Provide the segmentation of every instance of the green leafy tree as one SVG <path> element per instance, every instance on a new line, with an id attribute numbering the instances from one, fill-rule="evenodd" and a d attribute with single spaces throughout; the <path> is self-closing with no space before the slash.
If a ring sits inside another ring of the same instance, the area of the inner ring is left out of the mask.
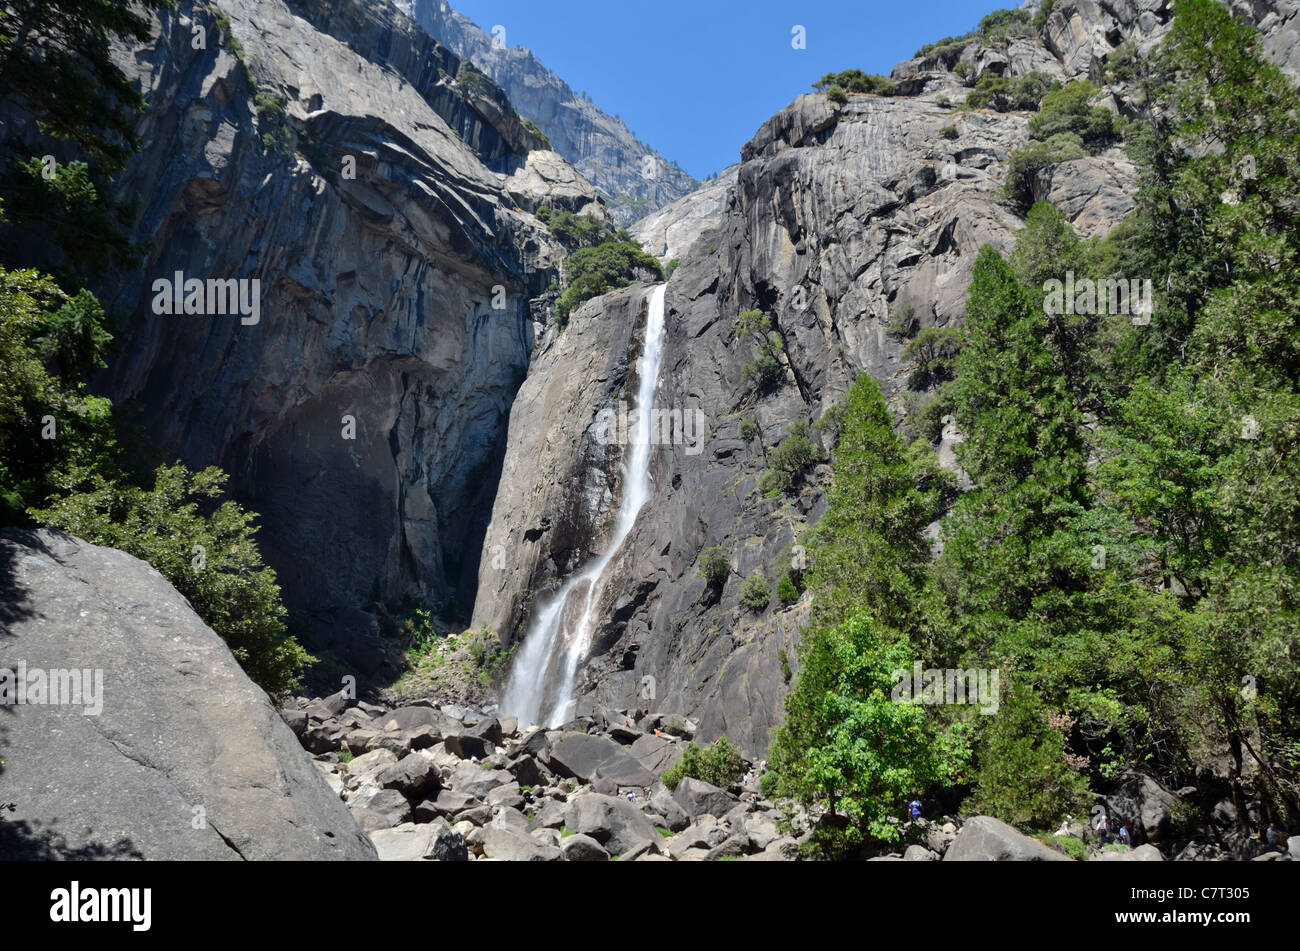
<path id="1" fill-rule="evenodd" d="M 855 857 L 874 842 L 893 842 L 899 839 L 899 826 L 891 821 L 916 791 L 948 778 L 961 768 L 964 755 L 961 745 L 949 736 L 936 737 L 928 727 L 924 707 L 892 700 L 895 671 L 909 669 L 914 655 L 908 645 L 869 616 L 861 613 L 834 627 L 817 627 L 805 633 L 800 652 L 802 667 L 796 685 L 785 701 L 786 719 L 776 732 L 769 757 L 776 793 L 809 806 L 820 803 L 827 811 L 814 830 L 810 849 L 832 859 Z"/>
<path id="2" fill-rule="evenodd" d="M 110 402 L 86 392 L 82 376 L 102 364 L 111 338 L 97 301 L 86 290 L 71 298 L 62 292 L 52 279 L 35 271 L 8 271 L 0 268 L 0 524 L 27 524 L 26 507 L 41 503 L 55 490 L 57 474 L 77 468 L 114 473 L 113 432 Z"/>
<path id="3" fill-rule="evenodd" d="M 227 476 L 214 466 L 194 474 L 177 465 L 159 467 L 148 490 L 109 481 L 101 475 L 70 474 L 64 479 L 66 494 L 33 514 L 42 524 L 61 529 L 88 541 L 127 552 L 151 564 L 188 599 L 202 619 L 222 638 L 249 676 L 274 697 L 300 687 L 298 675 L 303 666 L 314 660 L 285 632 L 283 608 L 274 571 L 263 564 L 255 539 L 254 515 L 231 500 L 220 501 Z"/>

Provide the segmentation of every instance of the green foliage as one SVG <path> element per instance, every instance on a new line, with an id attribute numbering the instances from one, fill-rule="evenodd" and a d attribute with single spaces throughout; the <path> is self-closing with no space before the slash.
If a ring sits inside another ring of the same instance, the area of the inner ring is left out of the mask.
<path id="1" fill-rule="evenodd" d="M 665 279 L 670 278 L 675 271 L 680 265 L 680 261 L 677 259 L 672 259 L 667 264 L 665 268 Z"/>
<path id="2" fill-rule="evenodd" d="M 1033 189 L 1035 177 L 1042 170 L 1069 160 L 1082 158 L 1088 155 L 1078 134 L 1066 132 L 1057 134 L 1042 142 L 1033 142 L 1021 149 L 1015 151 L 1010 158 L 1007 179 L 1003 191 L 1011 201 L 1021 208 L 1028 208 L 1033 200 Z"/>
<path id="3" fill-rule="evenodd" d="M 788 796 L 807 806 L 820 802 L 828 810 L 813 832 L 812 846 L 827 858 L 853 858 L 871 841 L 897 842 L 900 828 L 890 820 L 916 791 L 949 775 L 962 756 L 956 746 L 938 740 L 927 727 L 925 709 L 918 705 L 892 702 L 893 672 L 912 665 L 911 648 L 869 616 L 861 613 L 834 627 L 820 626 L 806 632 L 799 652 L 803 666 L 793 691 L 785 700 L 786 720 L 776 732 L 769 760 L 777 779 L 769 782 L 778 795 Z"/>
<path id="4" fill-rule="evenodd" d="M 617 234 L 602 219 L 590 214 L 576 215 L 566 210 L 542 206 L 537 210 L 536 215 L 565 247 L 571 252 L 584 248 L 594 247 L 607 240 L 617 239 Z"/>
<path id="5" fill-rule="evenodd" d="M 662 774 L 661 779 L 668 788 L 674 790 L 683 778 L 691 777 L 724 789 L 739 779 L 744 774 L 745 766 L 738 749 L 722 735 L 706 750 L 692 742 L 686 746 L 680 758 Z"/>
<path id="6" fill-rule="evenodd" d="M 582 247 L 572 253 L 566 263 L 566 276 L 570 284 L 555 302 L 555 315 L 560 327 L 565 326 L 573 308 L 612 289 L 628 286 L 637 278 L 638 272 L 648 272 L 659 279 L 663 280 L 663 271 L 658 261 L 644 251 L 635 241 L 610 238 L 593 247 Z"/>
<path id="7" fill-rule="evenodd" d="M 759 780 L 759 790 L 760 794 L 763 798 L 770 799 L 778 794 L 779 781 L 776 773 L 770 770 L 763 773 Z"/>
<path id="8" fill-rule="evenodd" d="M 43 503 L 56 489 L 59 476 L 72 470 L 115 472 L 113 426 L 109 401 L 85 393 L 84 376 L 102 365 L 111 339 L 101 307 L 87 290 L 70 298 L 48 277 L 33 271 L 7 271 L 0 267 L 0 524 L 24 524 L 30 521 L 26 508 Z"/>
<path id="9" fill-rule="evenodd" d="M 741 385 L 757 396 L 765 395 L 780 386 L 785 380 L 785 372 L 776 356 L 781 350 L 782 342 L 779 334 L 774 331 L 771 319 L 760 311 L 750 310 L 741 313 L 733 329 L 733 337 L 747 337 L 753 342 L 755 358 L 742 364 Z"/>
<path id="10" fill-rule="evenodd" d="M 909 342 L 902 354 L 902 360 L 907 363 L 913 363 L 914 367 L 908 378 L 908 387 L 917 391 L 938 386 L 953 378 L 955 371 L 955 361 L 960 349 L 960 332 L 955 328 L 925 328 L 921 333 Z"/>
<path id="11" fill-rule="evenodd" d="M 530 119 L 524 119 L 523 123 L 526 129 L 532 134 L 541 140 L 544 146 L 544 150 L 551 151 L 553 150 L 549 139 L 543 131 Z"/>
<path id="12" fill-rule="evenodd" d="M 1143 72 L 1141 57 L 1133 40 L 1127 40 L 1108 54 L 1106 62 L 1106 77 L 1107 83 L 1113 85 L 1134 82 L 1141 78 Z"/>
<path id="13" fill-rule="evenodd" d="M 837 87 L 842 93 L 858 93 L 887 96 L 896 95 L 894 83 L 887 77 L 877 74 L 867 74 L 858 69 L 851 69 L 835 73 L 828 73 L 812 85 L 814 89 L 829 92 Z"/>
<path id="14" fill-rule="evenodd" d="M 1029 122 L 1029 132 L 1033 139 L 1044 141 L 1059 133 L 1072 133 L 1078 135 L 1087 149 L 1094 153 L 1109 144 L 1115 137 L 1116 132 L 1113 113 L 1101 106 L 1090 106 L 1089 102 L 1098 94 L 1097 88 L 1088 81 L 1077 81 L 1052 89 L 1043 97 L 1040 110 Z"/>
<path id="15" fill-rule="evenodd" d="M 1001 112 L 1035 110 L 1046 95 L 1057 84 L 1043 73 L 1033 72 L 1020 77 L 1008 78 L 986 70 L 980 77 L 972 91 L 968 94 L 964 104 L 966 108 L 986 108 Z"/>
<path id="16" fill-rule="evenodd" d="M 780 578 L 777 585 L 777 595 L 782 605 L 788 606 L 798 601 L 800 595 L 800 591 L 798 587 L 791 577 L 789 573 L 785 573 Z"/>
<path id="17" fill-rule="evenodd" d="M 743 584 L 740 596 L 740 601 L 754 611 L 761 611 L 766 609 L 771 598 L 771 586 L 766 577 L 756 569 L 746 580 Z"/>
<path id="18" fill-rule="evenodd" d="M 835 451 L 832 486 L 828 494 L 828 509 L 809 537 L 807 546 L 810 565 L 805 582 L 812 591 L 815 614 L 822 624 L 836 625 L 863 608 L 888 625 L 904 627 L 913 619 L 924 583 L 924 566 L 929 556 L 921 532 L 934 515 L 934 500 L 917 488 L 918 473 L 907 459 L 893 432 L 891 415 L 874 379 L 863 373 L 846 396 L 845 426 Z"/>
<path id="19" fill-rule="evenodd" d="M 848 103 L 848 95 L 839 85 L 833 85 L 825 90 L 827 96 L 830 101 L 842 105 Z"/>
<path id="20" fill-rule="evenodd" d="M 848 408 L 846 402 L 838 402 L 827 408 L 812 427 L 813 432 L 819 436 L 828 436 L 833 444 L 837 443 L 844 426 Z"/>
<path id="21" fill-rule="evenodd" d="M 997 715 L 987 718 L 989 726 L 982 731 L 979 744 L 982 765 L 976 787 L 963 806 L 964 813 L 991 815 L 1023 828 L 1042 829 L 1057 824 L 1065 814 L 1085 810 L 1088 800 L 1086 777 L 1072 770 L 1066 762 L 1064 737 L 1050 726 L 1042 701 L 1030 690 L 1003 690 Z"/>
<path id="22" fill-rule="evenodd" d="M 942 128 L 939 133 L 942 138 L 949 140 L 954 140 L 958 138 L 960 134 L 955 125 L 950 125 Z"/>
<path id="23" fill-rule="evenodd" d="M 1028 36 L 1036 32 L 1030 13 L 1023 9 L 999 9 L 983 17 L 978 26 L 977 31 L 984 42 L 997 43 L 1016 36 Z"/>
<path id="24" fill-rule="evenodd" d="M 139 144 L 134 118 L 144 102 L 130 80 L 113 62 L 110 52 L 112 40 L 147 42 L 151 34 L 149 12 L 171 6 L 171 0 L 143 0 L 139 4 L 87 3 L 76 0 L 12 0 L 0 18 L 0 107 L 29 114 L 48 143 L 38 147 L 60 159 L 53 179 L 40 175 L 41 156 L 32 156 L 17 122 L 0 139 L 0 190 L 5 196 L 8 225 L 0 230 L 0 259 L 5 263 L 50 264 L 52 246 L 68 256 L 67 286 L 78 286 L 84 269 L 97 274 L 113 263 L 130 264 L 136 259 L 124 232 L 133 212 L 130 206 L 110 201 L 108 185 Z"/>
<path id="25" fill-rule="evenodd" d="M 810 439 L 810 426 L 804 421 L 798 421 L 789 425 L 787 438 L 767 455 L 768 467 L 760 478 L 759 489 L 763 494 L 774 497 L 789 492 L 796 487 L 809 468 L 821 460 L 821 451 Z"/>
<path id="26" fill-rule="evenodd" d="M 729 558 L 725 550 L 719 546 L 703 549 L 698 557 L 697 562 L 698 571 L 696 576 L 705 580 L 707 585 L 714 588 L 719 588 L 724 585 L 731 572 L 731 566 Z"/>
<path id="27" fill-rule="evenodd" d="M 255 540 L 254 516 L 231 500 L 220 501 L 227 476 L 214 466 L 194 474 L 177 465 L 157 468 L 152 486 L 146 489 L 114 483 L 97 474 L 71 473 L 62 480 L 67 494 L 33 515 L 43 524 L 69 532 L 92 543 L 120 549 L 153 565 L 194 607 L 196 612 L 227 644 L 248 675 L 273 696 L 299 687 L 298 671 L 313 659 L 285 632 L 284 613 L 274 571 L 264 566 Z"/>
<path id="28" fill-rule="evenodd" d="M 1046 25 L 1050 16 L 1057 4 L 1057 0 L 1041 0 L 1039 8 L 1035 14 L 1032 23 L 1034 31 L 1041 31 Z"/>

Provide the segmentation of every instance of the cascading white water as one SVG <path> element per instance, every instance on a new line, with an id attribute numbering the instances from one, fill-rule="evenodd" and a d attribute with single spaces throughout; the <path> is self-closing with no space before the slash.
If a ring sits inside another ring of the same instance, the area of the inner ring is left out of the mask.
<path id="1" fill-rule="evenodd" d="M 624 463 L 623 488 L 617 520 L 607 550 L 563 584 L 558 594 L 542 608 L 529 628 L 513 666 L 499 707 L 504 714 L 517 716 L 522 724 L 560 725 L 566 718 L 566 708 L 572 699 L 576 669 L 589 649 L 594 622 L 593 611 L 604 583 L 604 572 L 630 533 L 638 515 L 650 495 L 651 411 L 660 367 L 664 338 L 664 285 L 658 285 L 650 292 L 643 350 L 638 363 L 638 387 L 635 418 Z"/>

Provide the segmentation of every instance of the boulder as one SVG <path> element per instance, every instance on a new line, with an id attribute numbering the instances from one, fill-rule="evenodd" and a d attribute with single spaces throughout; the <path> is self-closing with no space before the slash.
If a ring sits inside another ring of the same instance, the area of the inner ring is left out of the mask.
<path id="1" fill-rule="evenodd" d="M 500 861 L 522 861 L 531 862 L 562 861 L 565 855 L 560 848 L 548 845 L 524 833 L 490 825 L 480 829 L 483 854 L 488 859 Z"/>
<path id="2" fill-rule="evenodd" d="M 748 851 L 750 843 L 746 835 L 733 835 L 729 836 L 721 843 L 707 852 L 707 860 L 715 861 L 725 857 L 738 857 L 744 855 Z"/>
<path id="3" fill-rule="evenodd" d="M 704 781 L 690 777 L 685 777 L 678 784 L 671 797 L 691 819 L 706 814 L 721 817 L 737 805 L 738 800 L 725 791 Z"/>
<path id="4" fill-rule="evenodd" d="M 483 759 L 491 755 L 495 750 L 491 743 L 483 738 L 465 734 L 452 733 L 444 737 L 444 746 L 447 751 L 461 759 Z"/>
<path id="5" fill-rule="evenodd" d="M 531 825 L 535 828 L 560 828 L 564 827 L 567 810 L 567 805 L 563 802 L 548 798 L 535 813 Z"/>
<path id="6" fill-rule="evenodd" d="M 780 837 L 775 821 L 765 815 L 752 815 L 745 818 L 744 827 L 753 848 L 758 851 L 763 851 L 774 841 Z"/>
<path id="7" fill-rule="evenodd" d="M 1122 849 L 1114 851 L 1105 849 L 1093 855 L 1090 861 L 1164 861 L 1163 856 L 1157 847 L 1148 843 L 1133 849 Z"/>
<path id="8" fill-rule="evenodd" d="M 667 828 L 674 832 L 680 832 L 691 824 L 692 817 L 683 809 L 667 791 L 662 791 L 652 797 L 650 804 L 650 809 L 663 818 Z"/>
<path id="9" fill-rule="evenodd" d="M 154 860 L 374 860 L 377 852 L 263 691 L 248 678 L 226 645 L 156 569 L 129 555 L 57 532 L 0 529 L 0 634 L 7 668 L 23 662 L 27 671 L 86 670 L 81 696 L 60 704 L 14 704 L 0 714 L 0 755 L 7 755 L 0 798 L 13 805 L 0 822 L 0 860 L 122 858 Z"/>
<path id="10" fill-rule="evenodd" d="M 360 826 L 367 832 L 380 828 L 390 828 L 409 821 L 412 817 L 411 807 L 407 799 L 398 792 L 390 789 L 382 789 L 349 802 L 349 809 Z"/>
<path id="11" fill-rule="evenodd" d="M 599 778 L 607 779 L 619 786 L 650 786 L 656 781 L 656 777 L 646 769 L 620 745 L 607 737 L 596 735 L 570 734 L 551 747 L 549 756 L 551 768 L 561 775 L 575 778 L 582 782 L 590 782 Z"/>
<path id="12" fill-rule="evenodd" d="M 1168 837 L 1171 831 L 1171 811 L 1180 801 L 1178 796 L 1145 774 L 1129 771 L 1121 775 L 1119 784 L 1115 792 L 1105 798 L 1108 814 L 1133 821 L 1136 830 L 1149 842 L 1157 843 Z"/>
<path id="13" fill-rule="evenodd" d="M 583 834 L 574 834 L 561 839 L 559 846 L 567 861 L 609 861 L 610 853 L 595 839 Z"/>
<path id="14" fill-rule="evenodd" d="M 1069 857 L 1050 848 L 998 819 L 985 816 L 976 816 L 966 821 L 944 856 L 943 861 L 1071 861 Z"/>
<path id="15" fill-rule="evenodd" d="M 627 750 L 647 771 L 657 776 L 675 763 L 682 753 L 678 743 L 650 734 L 640 734 Z"/>
<path id="16" fill-rule="evenodd" d="M 378 786 L 378 777 L 384 770 L 398 762 L 398 757 L 391 750 L 379 749 L 356 757 L 348 763 L 343 765 L 342 771 L 345 789 L 355 790 L 368 785 Z"/>
<path id="17" fill-rule="evenodd" d="M 377 779 L 380 786 L 386 789 L 393 789 L 410 799 L 422 798 L 441 787 L 441 774 L 433 757 L 424 752 L 413 752 L 379 773 Z"/>
<path id="18" fill-rule="evenodd" d="M 530 822 L 522 812 L 515 808 L 508 806 L 493 807 L 493 813 L 489 824 L 494 827 L 506 829 L 523 834 L 529 834 L 532 830 Z"/>
<path id="19" fill-rule="evenodd" d="M 587 835 L 599 842 L 612 854 L 621 855 L 642 841 L 658 839 L 659 834 L 640 810 L 622 798 L 592 793 L 573 797 L 567 805 L 564 824 L 574 832 Z"/>
<path id="20" fill-rule="evenodd" d="M 486 801 L 489 805 L 498 806 L 506 806 L 516 809 L 522 809 L 525 803 L 524 799 L 521 794 L 519 784 L 515 782 L 509 782 L 492 790 L 487 794 Z"/>
<path id="21" fill-rule="evenodd" d="M 375 845 L 380 859 L 386 861 L 468 861 L 467 841 L 459 832 L 455 831 L 442 819 L 423 825 L 406 824 L 372 833 L 371 838 Z"/>
<path id="22" fill-rule="evenodd" d="M 473 763 L 462 761 L 453 771 L 446 784 L 457 791 L 480 798 L 486 798 L 487 794 L 499 786 L 513 782 L 512 775 L 503 770 L 483 769 Z"/>
<path id="23" fill-rule="evenodd" d="M 549 771 L 543 769 L 532 755 L 522 754 L 507 763 L 506 768 L 515 778 L 521 786 L 538 786 L 546 783 L 550 777 Z"/>
<path id="24" fill-rule="evenodd" d="M 912 844 L 906 849 L 903 856 L 903 861 L 935 861 L 939 860 L 940 856 L 934 852 L 920 845 Z"/>
<path id="25" fill-rule="evenodd" d="M 488 718 L 478 722 L 475 726 L 465 731 L 465 735 L 478 738 L 486 741 L 494 746 L 500 746 L 503 741 L 503 731 L 500 722 L 495 718 Z"/>
<path id="26" fill-rule="evenodd" d="M 480 800 L 465 793 L 449 789 L 440 789 L 435 797 L 426 800 L 415 807 L 415 821 L 427 821 L 438 816 L 453 818 L 463 811 L 482 805 Z"/>

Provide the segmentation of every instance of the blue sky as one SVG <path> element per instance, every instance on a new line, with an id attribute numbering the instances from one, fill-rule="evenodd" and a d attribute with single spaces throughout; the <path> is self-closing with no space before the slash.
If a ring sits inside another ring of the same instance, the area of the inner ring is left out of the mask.
<path id="1" fill-rule="evenodd" d="M 901 3 L 894 0 L 661 0 L 651 3 L 616 0 L 453 0 L 450 4 L 489 32 L 498 24 L 505 27 L 508 45 L 529 47 L 544 64 L 578 91 L 586 90 L 606 112 L 620 115 L 638 137 L 700 178 L 738 161 L 739 150 L 766 118 L 789 103 L 826 72 L 850 68 L 885 73 L 925 43 L 973 29 L 982 16 L 999 6 L 1019 6 L 1019 0 L 913 0 Z M 806 27 L 807 49 L 791 48 L 793 26 Z"/>

